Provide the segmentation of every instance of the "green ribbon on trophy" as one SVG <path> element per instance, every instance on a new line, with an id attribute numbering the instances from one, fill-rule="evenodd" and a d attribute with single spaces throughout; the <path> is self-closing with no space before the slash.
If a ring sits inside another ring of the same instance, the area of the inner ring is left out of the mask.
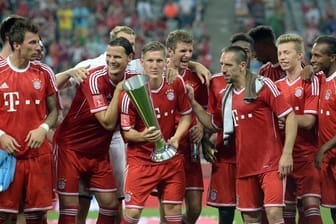
<path id="1" fill-rule="evenodd" d="M 126 80 L 123 84 L 123 88 L 126 92 L 130 98 L 132 102 L 136 108 L 147 128 L 155 126 L 158 129 L 160 129 L 154 110 L 150 95 L 148 83 L 148 77 L 145 75 L 136 75 Z M 155 142 L 155 148 L 151 155 L 152 161 L 157 162 L 161 162 L 169 159 L 173 157 L 176 153 L 176 149 L 172 146 L 166 143 L 163 138 Z"/>

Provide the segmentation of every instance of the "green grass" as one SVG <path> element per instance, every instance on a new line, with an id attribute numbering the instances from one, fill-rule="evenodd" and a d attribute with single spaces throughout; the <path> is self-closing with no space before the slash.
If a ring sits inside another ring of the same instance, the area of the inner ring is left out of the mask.
<path id="1" fill-rule="evenodd" d="M 218 213 L 216 208 L 208 207 L 204 207 L 202 210 L 201 216 L 205 216 L 210 217 L 217 219 L 217 217 Z M 157 217 L 159 216 L 159 212 L 157 208 L 147 208 L 143 210 L 142 217 Z M 323 223 L 327 224 L 332 223 L 333 223 L 331 218 L 329 209 L 323 208 L 321 206 L 321 212 Z M 239 211 L 236 211 L 235 216 L 235 224 L 243 224 Z M 48 215 L 48 220 L 54 220 L 58 218 L 58 212 L 49 212 Z M 93 212 L 89 212 L 89 219 L 96 219 L 98 212 L 96 211 L 91 211 Z"/>

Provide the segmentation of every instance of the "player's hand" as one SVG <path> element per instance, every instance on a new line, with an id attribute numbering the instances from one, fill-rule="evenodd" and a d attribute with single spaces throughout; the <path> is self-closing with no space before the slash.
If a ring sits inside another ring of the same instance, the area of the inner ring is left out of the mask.
<path id="1" fill-rule="evenodd" d="M 35 129 L 30 131 L 29 132 L 26 137 L 25 142 L 29 142 L 27 143 L 28 147 L 29 147 L 33 149 L 39 148 L 42 144 L 46 136 L 47 132 L 44 128 L 40 127 L 39 127 Z"/>
<path id="2" fill-rule="evenodd" d="M 118 83 L 116 87 L 115 91 L 117 91 L 121 92 L 123 89 L 122 84 L 123 86 L 124 80 L 123 80 L 119 82 Z"/>
<path id="3" fill-rule="evenodd" d="M 192 127 L 189 131 L 189 136 L 192 142 L 194 143 L 198 143 L 202 140 L 203 136 L 203 126 L 199 123 L 196 124 L 196 125 Z"/>
<path id="4" fill-rule="evenodd" d="M 160 140 L 162 138 L 161 131 L 155 127 L 150 127 L 148 128 L 144 128 L 146 129 L 142 132 L 143 138 L 146 140 L 144 141 L 154 142 Z"/>
<path id="5" fill-rule="evenodd" d="M 216 152 L 217 154 L 217 150 L 215 149 L 215 145 L 207 138 L 203 138 L 201 142 L 202 144 L 202 149 L 203 155 L 207 162 L 214 163 L 217 159 L 215 155 Z"/>
<path id="6" fill-rule="evenodd" d="M 173 68 L 167 67 L 165 73 L 166 79 L 169 84 L 171 84 L 176 78 L 179 74 L 178 75 L 178 70 Z"/>
<path id="7" fill-rule="evenodd" d="M 279 168 L 278 170 L 280 178 L 283 178 L 289 174 L 293 171 L 293 162 L 292 155 L 290 154 L 283 153 L 279 161 Z"/>
<path id="8" fill-rule="evenodd" d="M 325 144 L 323 145 L 322 146 L 318 152 L 315 156 L 314 161 L 315 167 L 320 170 L 321 168 L 322 162 L 326 153 L 327 149 L 325 146 Z"/>
<path id="9" fill-rule="evenodd" d="M 178 148 L 179 144 L 179 140 L 176 136 L 172 136 L 167 142 L 168 144 L 172 146 L 176 149 Z"/>
<path id="10" fill-rule="evenodd" d="M 7 134 L 3 134 L 0 138 L 0 143 L 2 147 L 7 153 L 12 154 L 16 153 L 20 151 L 19 149 L 21 146 L 13 137 Z"/>
<path id="11" fill-rule="evenodd" d="M 211 77 L 211 73 L 210 72 L 205 66 L 200 63 L 196 62 L 194 62 L 195 64 L 195 69 L 194 69 L 196 73 L 198 78 L 199 78 L 203 85 L 205 83 L 208 87 L 210 82 Z"/>
<path id="12" fill-rule="evenodd" d="M 70 75 L 77 84 L 79 84 L 85 80 L 88 74 L 88 70 L 90 67 L 90 65 L 88 65 L 84 67 L 80 67 L 71 69 L 70 74 Z"/>
<path id="13" fill-rule="evenodd" d="M 311 65 L 307 65 L 301 70 L 300 75 L 302 80 L 307 81 L 311 81 L 313 79 L 314 73 L 313 67 Z"/>
<path id="14" fill-rule="evenodd" d="M 187 90 L 187 95 L 191 103 L 194 99 L 194 92 L 193 87 L 187 84 L 185 86 Z"/>

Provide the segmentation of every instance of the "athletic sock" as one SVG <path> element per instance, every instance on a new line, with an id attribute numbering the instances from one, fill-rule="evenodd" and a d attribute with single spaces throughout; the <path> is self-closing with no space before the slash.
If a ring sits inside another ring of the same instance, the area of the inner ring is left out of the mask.
<path id="1" fill-rule="evenodd" d="M 182 224 L 182 215 L 167 215 L 165 216 L 166 222 L 166 224 Z"/>
<path id="2" fill-rule="evenodd" d="M 117 216 L 118 211 L 117 209 L 105 208 L 100 208 L 99 211 L 97 222 L 97 224 L 109 224 L 114 223 L 115 219 L 116 214 Z"/>
<path id="3" fill-rule="evenodd" d="M 321 220 L 320 210 L 319 206 L 313 205 L 311 205 L 304 208 L 304 213 L 306 221 L 307 224 L 322 224 L 322 218 Z"/>
<path id="4" fill-rule="evenodd" d="M 76 217 L 78 213 L 78 206 L 65 206 L 62 208 L 60 208 L 60 211 L 58 223 L 63 224 L 71 224 L 76 223 Z"/>

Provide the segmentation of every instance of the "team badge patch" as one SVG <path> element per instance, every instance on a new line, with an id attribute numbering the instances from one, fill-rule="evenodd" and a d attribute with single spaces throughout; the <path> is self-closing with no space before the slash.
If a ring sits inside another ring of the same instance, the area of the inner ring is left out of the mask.
<path id="1" fill-rule="evenodd" d="M 130 119 L 129 115 L 123 114 L 122 113 L 120 117 L 121 117 L 120 121 L 121 119 L 121 126 L 130 126 Z"/>
<path id="2" fill-rule="evenodd" d="M 328 90 L 325 95 L 325 99 L 328 100 L 330 99 L 331 95 L 331 94 L 330 90 Z"/>
<path id="3" fill-rule="evenodd" d="M 104 102 L 104 98 L 101 94 L 99 95 L 94 95 L 93 97 L 93 101 L 94 105 L 96 108 L 104 106 L 105 102 L 104 104 L 105 100 Z"/>
<path id="4" fill-rule="evenodd" d="M 171 101 L 174 100 L 175 96 L 173 91 L 174 90 L 170 89 L 166 92 L 167 98 L 170 102 Z"/>
<path id="5" fill-rule="evenodd" d="M 131 194 L 130 193 L 126 193 L 124 197 L 125 202 L 129 202 L 131 199 Z"/>
<path id="6" fill-rule="evenodd" d="M 34 79 L 33 82 L 33 87 L 38 90 L 39 89 L 41 88 L 41 80 L 37 79 Z"/>
<path id="7" fill-rule="evenodd" d="M 210 194 L 210 199 L 214 201 L 217 199 L 217 192 L 218 191 L 212 190 Z"/>
<path id="8" fill-rule="evenodd" d="M 61 190 L 65 188 L 66 182 L 66 180 L 65 179 L 62 179 L 58 180 L 57 186 L 59 190 L 60 188 Z"/>
<path id="9" fill-rule="evenodd" d="M 301 97 L 303 93 L 303 91 L 301 87 L 300 87 L 296 89 L 295 92 L 295 96 L 297 97 Z"/>

